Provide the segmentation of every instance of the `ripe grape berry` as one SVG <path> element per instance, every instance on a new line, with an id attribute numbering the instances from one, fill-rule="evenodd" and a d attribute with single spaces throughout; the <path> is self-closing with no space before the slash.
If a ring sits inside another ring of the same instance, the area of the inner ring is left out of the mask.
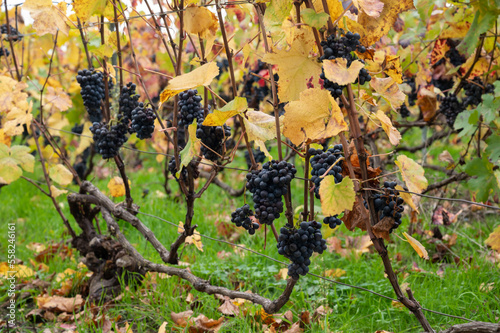
<path id="1" fill-rule="evenodd" d="M 466 96 L 463 101 L 464 107 L 470 106 L 474 107 L 478 105 L 482 102 L 482 95 L 485 94 L 494 92 L 494 86 L 488 83 L 485 87 L 480 77 L 476 77 L 471 81 L 467 82 L 464 86 L 464 90 Z"/>
<path id="2" fill-rule="evenodd" d="M 256 163 L 263 163 L 266 157 L 265 153 L 260 150 L 260 148 L 256 148 L 258 149 L 252 149 L 253 155 Z M 245 150 L 245 159 L 248 167 L 249 169 L 252 165 L 249 153 L 248 154 L 248 150 Z"/>
<path id="3" fill-rule="evenodd" d="M 100 122 L 102 118 L 101 109 L 101 102 L 105 96 L 105 89 L 103 77 L 103 73 L 93 70 L 86 69 L 78 71 L 78 75 L 76 77 L 77 81 L 80 85 L 81 89 L 81 95 L 85 106 L 92 122 Z"/>
<path id="4" fill-rule="evenodd" d="M 196 137 L 202 141 L 201 151 L 202 155 L 207 159 L 215 162 L 220 159 L 224 152 L 225 144 L 225 140 L 231 136 L 231 131 L 230 127 L 226 125 L 220 126 L 206 126 L 202 125 L 198 127 L 196 133 Z"/>
<path id="5" fill-rule="evenodd" d="M 243 95 L 247 100 L 248 105 L 253 108 L 257 108 L 260 102 L 264 100 L 266 96 L 270 94 L 270 89 L 266 83 L 266 81 L 257 76 L 250 74 L 252 73 L 256 74 L 262 77 L 267 77 L 269 74 L 267 66 L 264 62 L 258 60 L 257 64 L 249 72 L 243 76 L 244 88 Z"/>
<path id="6" fill-rule="evenodd" d="M 15 27 L 11 26 L 10 27 L 10 36 L 12 41 L 15 42 L 22 40 L 23 37 Z M 7 34 L 8 36 L 8 29 L 7 24 L 2 24 L 0 27 L 0 32 L 3 36 L 3 34 Z"/>
<path id="7" fill-rule="evenodd" d="M 104 123 L 98 122 L 94 122 L 90 129 L 93 134 L 93 138 L 97 152 L 102 155 L 102 158 L 107 159 L 112 158 L 118 154 L 119 148 L 128 140 L 127 135 L 128 129 L 126 125 L 122 122 L 123 118 L 119 116 L 118 123 L 114 125 L 109 125 Z"/>
<path id="8" fill-rule="evenodd" d="M 404 201 L 399 195 L 399 191 L 395 190 L 396 182 L 389 182 L 385 181 L 384 184 L 384 193 L 378 193 L 374 195 L 374 204 L 376 212 L 380 214 L 379 219 L 381 220 L 385 217 L 390 217 L 394 219 L 394 224 L 390 230 L 389 233 L 398 228 L 398 226 L 402 223 L 401 219 L 404 208 L 402 205 Z M 365 208 L 367 205 L 365 202 Z"/>
<path id="9" fill-rule="evenodd" d="M 410 106 L 414 106 L 418 96 L 417 94 L 417 90 L 416 86 L 415 77 L 411 77 L 404 80 L 404 83 L 408 84 L 411 88 L 411 92 L 408 95 L 408 101 Z"/>
<path id="10" fill-rule="evenodd" d="M 186 91 L 182 92 L 178 95 L 179 97 L 178 108 L 180 112 L 180 119 L 178 125 L 180 127 L 187 127 L 196 119 L 199 126 L 203 122 L 204 118 L 204 112 L 203 107 L 201 103 L 202 97 L 198 95 L 197 89 L 191 89 Z"/>
<path id="11" fill-rule="evenodd" d="M 282 196 L 287 193 L 292 179 L 294 178 L 297 171 L 293 165 L 284 161 L 279 162 L 274 160 L 264 163 L 262 170 L 253 170 L 246 175 L 247 180 L 246 187 L 253 195 L 255 214 L 261 224 L 266 224 L 271 225 L 274 220 L 279 218 L 283 210 Z"/>
<path id="12" fill-rule="evenodd" d="M 246 204 L 241 207 L 236 209 L 235 211 L 231 213 L 231 221 L 238 227 L 242 227 L 246 229 L 250 235 L 255 234 L 255 230 L 259 229 L 259 224 L 251 221 L 250 216 L 254 215 L 250 208 L 248 204 Z"/>
<path id="13" fill-rule="evenodd" d="M 119 102 L 119 112 L 123 115 L 125 120 L 128 122 L 128 120 L 132 120 L 132 112 L 135 108 L 139 106 L 139 101 L 140 95 L 136 94 L 136 85 L 130 82 L 125 86 L 123 87 L 120 93 Z"/>
<path id="14" fill-rule="evenodd" d="M 131 112 L 132 119 L 131 128 L 131 132 L 135 132 L 139 139 L 146 139 L 151 138 L 155 128 L 154 123 L 156 116 L 151 108 L 145 108 L 142 102 Z"/>
<path id="15" fill-rule="evenodd" d="M 8 57 L 10 54 L 9 50 L 6 48 L 0 48 L 0 57 L 4 56 Z"/>
<path id="16" fill-rule="evenodd" d="M 439 112 L 445 115 L 448 125 L 453 129 L 454 124 L 458 114 L 462 112 L 465 109 L 462 103 L 461 104 L 454 94 L 445 94 L 445 97 L 442 98 L 439 108 Z"/>
<path id="17" fill-rule="evenodd" d="M 327 247 L 326 242 L 323 238 L 321 231 L 321 224 L 315 221 L 305 222 L 305 221 L 300 224 L 300 229 L 295 229 L 288 224 L 280 229 L 280 233 L 277 246 L 278 250 L 278 253 L 293 261 L 288 267 L 288 275 L 297 281 L 300 275 L 305 275 L 309 272 L 310 258 L 314 252 L 321 254 Z"/>
<path id="18" fill-rule="evenodd" d="M 320 178 L 333 164 L 337 164 L 326 174 L 334 176 L 335 180 L 335 183 L 339 183 L 343 180 L 342 173 L 342 161 L 336 163 L 338 159 L 342 157 L 343 146 L 339 143 L 325 152 L 319 149 L 309 148 L 309 154 L 313 156 L 310 160 L 311 166 L 311 180 L 314 184 L 314 190 L 316 198 L 320 199 L 319 191 L 321 182 L 324 178 Z M 324 217 L 323 223 L 327 224 L 332 229 L 341 224 L 342 222 L 337 215 L 333 216 Z"/>

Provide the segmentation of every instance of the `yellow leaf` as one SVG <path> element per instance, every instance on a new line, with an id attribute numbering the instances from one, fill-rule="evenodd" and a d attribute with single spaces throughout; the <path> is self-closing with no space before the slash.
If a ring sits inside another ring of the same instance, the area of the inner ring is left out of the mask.
<path id="1" fill-rule="evenodd" d="M 208 115 L 203 122 L 202 125 L 207 126 L 222 126 L 228 119 L 245 111 L 248 107 L 246 98 L 240 97 L 235 97 L 235 99 L 228 103 L 222 108 L 219 110 L 214 110 L 214 112 L 209 114 Z"/>
<path id="2" fill-rule="evenodd" d="M 310 78 L 314 78 L 319 76 L 321 72 L 321 65 L 317 62 L 315 58 L 309 56 L 310 51 L 314 48 L 314 39 L 306 39 L 305 32 L 299 32 L 292 44 L 289 52 L 283 49 L 279 50 L 275 53 L 266 53 L 263 58 L 263 61 L 271 64 L 278 65 L 277 73 L 280 77 L 278 89 L 279 101 L 284 102 L 298 100 L 301 92 L 307 89 L 307 83 Z"/>
<path id="3" fill-rule="evenodd" d="M 59 164 L 52 166 L 49 168 L 49 172 L 50 178 L 60 185 L 64 186 L 68 185 L 72 182 L 73 178 L 73 174 L 62 164 Z"/>
<path id="4" fill-rule="evenodd" d="M 375 43 L 382 37 L 387 34 L 394 24 L 399 14 L 410 9 L 414 9 L 413 0 L 403 0 L 399 1 L 389 0 L 383 0 L 380 2 L 384 3 L 383 9 L 378 17 L 374 17 L 369 15 L 363 11 L 360 12 L 358 18 L 358 23 L 364 27 L 365 33 L 361 39 L 362 45 L 369 46 Z"/>
<path id="5" fill-rule="evenodd" d="M 322 211 L 325 216 L 331 216 L 339 214 L 345 210 L 352 210 L 355 200 L 354 182 L 348 177 L 344 177 L 341 183 L 335 184 L 335 176 L 329 175 L 322 180 L 319 192 Z"/>
<path id="6" fill-rule="evenodd" d="M 212 81 L 219 73 L 219 68 L 215 62 L 211 62 L 204 65 L 194 70 L 189 73 L 178 76 L 169 81 L 168 86 L 161 92 L 160 99 L 160 104 L 162 104 L 172 97 L 183 91 L 201 86 L 208 86 Z"/>
<path id="7" fill-rule="evenodd" d="M 76 14 L 80 19 L 84 23 L 89 21 L 89 18 L 95 14 L 99 14 L 104 13 L 108 0 L 73 0 L 73 7 Z"/>
<path id="8" fill-rule="evenodd" d="M 14 276 L 18 278 L 28 278 L 35 275 L 35 272 L 30 268 L 24 265 L 12 265 L 6 262 L 1 262 L 0 265 L 0 275 L 5 277 L 8 278 Z"/>
<path id="9" fill-rule="evenodd" d="M 346 273 L 346 271 L 342 269 L 338 268 L 334 269 L 331 269 L 327 270 L 324 272 L 324 276 L 331 278 L 336 278 L 344 276 Z"/>
<path id="10" fill-rule="evenodd" d="M 200 140 L 196 138 L 197 122 L 193 122 L 188 128 L 189 140 L 184 148 L 180 153 L 180 165 L 179 169 L 176 174 L 177 178 L 179 176 L 183 166 L 187 166 L 193 158 L 199 154 L 200 149 L 201 145 Z"/>
<path id="11" fill-rule="evenodd" d="M 485 240 L 485 244 L 491 247 L 492 249 L 498 251 L 496 252 L 500 252 L 500 225 L 495 228 L 495 230 L 489 235 L 488 239 Z"/>
<path id="12" fill-rule="evenodd" d="M 243 117 L 249 141 L 264 142 L 276 138 L 276 126 L 275 117 L 264 113 L 259 111 L 247 111 L 244 118 Z M 281 127 L 284 122 L 280 121 Z M 279 118 L 282 119 L 283 115 Z"/>
<path id="13" fill-rule="evenodd" d="M 243 48 L 242 50 L 244 58 L 243 60 L 243 64 L 247 64 L 246 63 L 249 57 L 253 52 L 253 51 L 249 44 L 246 44 Z"/>
<path id="14" fill-rule="evenodd" d="M 399 185 L 398 185 L 394 188 L 399 191 L 400 191 L 399 193 L 400 195 L 403 199 L 412 209 L 418 213 L 418 208 L 415 203 L 413 199 L 411 194 L 405 192 L 401 192 L 404 191 L 403 187 L 402 187 Z"/>
<path id="15" fill-rule="evenodd" d="M 125 195 L 125 188 L 123 180 L 121 177 L 115 176 L 109 181 L 107 186 L 110 191 L 111 196 L 116 197 L 120 197 Z M 130 185 L 130 181 L 129 179 L 129 183 Z"/>
<path id="16" fill-rule="evenodd" d="M 159 328 L 158 333 L 166 333 L 166 328 L 168 324 L 168 322 L 163 322 Z"/>
<path id="17" fill-rule="evenodd" d="M 35 159 L 33 155 L 30 154 L 30 148 L 25 146 L 13 146 L 9 148 L 6 144 L 0 143 L 0 184 L 8 184 L 18 179 L 22 174 L 21 168 L 29 172 L 33 172 Z"/>
<path id="18" fill-rule="evenodd" d="M 52 106 L 61 111 L 66 111 L 72 106 L 72 102 L 70 97 L 62 88 L 58 88 L 48 87 L 46 92 L 44 95 L 44 106 Z"/>
<path id="19" fill-rule="evenodd" d="M 393 126 L 391 121 L 387 116 L 382 110 L 378 110 L 375 114 L 375 115 L 380 121 L 383 129 L 389 138 L 389 142 L 390 141 L 392 145 L 398 145 L 401 139 L 401 135 L 399 131 Z"/>
<path id="20" fill-rule="evenodd" d="M 461 68 L 462 71 L 467 72 L 474 63 L 474 65 L 473 69 L 470 75 L 470 79 L 474 78 L 474 77 L 482 75 L 486 72 L 488 71 L 489 65 L 489 60 L 486 58 L 481 57 L 477 62 L 473 59 L 475 58 L 474 53 L 472 56 L 467 59 L 466 63 L 463 64 Z"/>
<path id="21" fill-rule="evenodd" d="M 386 78 L 373 78 L 370 82 L 370 86 L 379 94 L 385 99 L 389 101 L 391 105 L 394 109 L 402 105 L 405 99 L 406 95 L 401 91 L 400 91 L 399 87 L 392 77 Z"/>
<path id="22" fill-rule="evenodd" d="M 329 138 L 337 135 L 341 132 L 347 130 L 347 126 L 339 107 L 328 91 L 317 88 L 304 90 L 300 95 L 300 100 L 291 102 L 285 106 L 285 113 L 283 134 L 293 142 L 297 146 L 303 143 L 317 142 L 323 139 Z"/>
<path id="23" fill-rule="evenodd" d="M 6 135 L 10 136 L 14 136 L 23 133 L 24 129 L 23 125 L 29 127 L 33 118 L 31 111 L 32 102 L 30 102 L 27 109 L 15 107 L 14 106 L 4 119 L 5 121 L 3 125 Z"/>
<path id="24" fill-rule="evenodd" d="M 59 31 L 68 36 L 69 31 L 69 27 L 67 23 L 66 12 L 66 3 L 62 2 L 54 6 L 51 0 L 26 0 L 22 7 L 29 12 L 33 20 L 33 27 L 39 36 L 49 33 L 55 35 Z"/>
<path id="25" fill-rule="evenodd" d="M 12 145 L 11 144 L 11 137 L 6 135 L 5 132 L 6 131 L 2 128 L 0 128 L 0 143 L 4 144 L 8 146 Z"/>
<path id="26" fill-rule="evenodd" d="M 358 59 L 352 62 L 349 68 L 347 68 L 347 59 L 341 58 L 337 58 L 332 60 L 323 60 L 323 66 L 326 78 L 331 81 L 340 85 L 346 85 L 355 82 L 358 77 L 359 71 L 365 66 Z"/>
<path id="27" fill-rule="evenodd" d="M 354 5 L 359 9 L 361 9 L 367 15 L 375 18 L 379 17 L 384 7 L 384 3 L 379 0 L 353 0 Z"/>
<path id="28" fill-rule="evenodd" d="M 195 231 L 192 236 L 187 236 L 185 240 L 185 243 L 188 244 L 194 244 L 197 248 L 199 251 L 203 252 L 203 245 L 201 239 L 201 235 L 197 232 Z M 181 221 L 179 221 L 178 229 L 178 233 L 183 233 L 185 229 L 184 228 L 184 223 Z"/>
<path id="29" fill-rule="evenodd" d="M 92 51 L 96 56 L 104 58 L 103 57 L 111 58 L 112 57 L 114 52 L 114 48 L 111 46 L 107 44 L 104 44 L 94 49 L 92 49 Z"/>
<path id="30" fill-rule="evenodd" d="M 424 169 L 417 163 L 411 159 L 404 155 L 399 155 L 395 163 L 399 168 L 401 172 L 404 181 L 408 188 L 410 192 L 420 193 L 427 188 L 428 182 L 424 175 Z"/>
<path id="31" fill-rule="evenodd" d="M 430 259 L 429 258 L 428 254 L 424 246 L 418 241 L 414 238 L 409 235 L 405 232 L 403 232 L 403 234 L 407 240 L 420 257 L 426 260 Z"/>
<path id="32" fill-rule="evenodd" d="M 447 39 L 449 38 L 453 39 L 457 38 L 461 38 L 465 37 L 472 23 L 465 21 L 455 23 L 451 22 L 445 22 L 450 26 L 447 28 L 443 29 L 439 37 L 443 39 Z"/>
<path id="33" fill-rule="evenodd" d="M 67 190 L 61 190 L 56 187 L 53 185 L 52 184 L 50 188 L 51 190 L 52 197 L 56 198 L 57 197 L 68 192 Z"/>
<path id="34" fill-rule="evenodd" d="M 359 97 L 360 99 L 365 101 L 369 104 L 373 106 L 377 106 L 377 103 L 375 99 L 365 90 L 364 89 L 360 89 L 359 92 Z"/>
<path id="35" fill-rule="evenodd" d="M 398 56 L 390 55 L 386 55 L 385 60 L 385 67 L 384 71 L 388 76 L 392 78 L 399 84 L 403 83 L 402 76 L 402 68 L 400 62 L 400 57 Z"/>
<path id="36" fill-rule="evenodd" d="M 185 9 L 184 14 L 184 27 L 188 33 L 198 35 L 199 33 L 202 38 L 206 38 L 207 35 L 214 35 L 217 31 L 219 24 L 217 18 L 212 11 L 205 7 L 198 7 L 191 5 Z"/>

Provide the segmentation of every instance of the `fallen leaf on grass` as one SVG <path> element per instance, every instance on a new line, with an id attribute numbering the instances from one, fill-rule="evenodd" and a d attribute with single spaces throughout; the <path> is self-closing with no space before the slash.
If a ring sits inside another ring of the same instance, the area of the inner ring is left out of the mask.
<path id="1" fill-rule="evenodd" d="M 189 310 L 184 312 L 179 313 L 171 312 L 171 317 L 175 324 L 182 327 L 189 327 L 189 332 L 194 333 L 216 332 L 220 330 L 225 317 L 222 317 L 217 320 L 209 319 L 205 315 L 201 314 L 195 318 L 191 318 L 193 314 L 193 311 Z"/>
<path id="2" fill-rule="evenodd" d="M 229 297 L 225 296 L 224 299 L 223 304 L 216 309 L 224 315 L 232 316 L 236 316 L 239 315 L 240 311 L 239 307 L 235 305 Z"/>
<path id="3" fill-rule="evenodd" d="M 331 278 L 336 278 L 344 276 L 346 273 L 346 271 L 342 269 L 338 268 L 334 269 L 331 269 L 324 271 L 324 276 Z"/>
<path id="4" fill-rule="evenodd" d="M 313 314 L 312 318 L 313 322 L 319 322 L 320 318 L 325 316 L 333 312 L 333 310 L 327 306 L 325 307 L 322 305 L 316 309 Z"/>
<path id="5" fill-rule="evenodd" d="M 288 268 L 281 268 L 278 273 L 274 275 L 274 276 L 277 281 L 282 280 L 286 280 L 288 277 Z"/>
<path id="6" fill-rule="evenodd" d="M 444 226 L 450 225 L 456 222 L 458 217 L 462 212 L 462 210 L 455 214 L 451 213 L 442 206 L 438 206 L 434 211 L 432 217 L 432 223 L 436 225 L 446 225 Z"/>
<path id="7" fill-rule="evenodd" d="M 304 329 L 300 327 L 300 322 L 296 322 L 287 330 L 283 333 L 299 333 L 304 332 Z"/>
<path id="8" fill-rule="evenodd" d="M 363 253 L 369 252 L 369 248 L 372 244 L 369 235 L 364 235 L 356 237 L 347 236 L 345 239 L 345 245 L 346 246 L 342 247 L 342 241 L 337 237 L 331 237 L 327 239 L 327 248 L 329 252 L 335 252 L 339 254 L 343 257 L 347 257 L 351 256 L 358 257 Z"/>
<path id="9" fill-rule="evenodd" d="M 489 246 L 494 250 L 495 250 L 500 253 L 500 225 L 489 235 L 488 239 L 485 240 L 485 244 Z"/>
<path id="10" fill-rule="evenodd" d="M 64 312 L 71 313 L 79 311 L 84 302 L 84 301 L 80 294 L 75 296 L 77 297 L 69 298 L 58 296 L 45 296 L 35 297 L 36 302 L 39 308 L 56 312 L 60 312 L 58 313 Z"/>

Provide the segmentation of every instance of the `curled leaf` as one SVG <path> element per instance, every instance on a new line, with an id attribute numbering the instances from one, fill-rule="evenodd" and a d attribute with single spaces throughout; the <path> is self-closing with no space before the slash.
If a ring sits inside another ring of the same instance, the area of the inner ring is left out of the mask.
<path id="1" fill-rule="evenodd" d="M 428 260 L 429 258 L 428 254 L 424 246 L 417 240 L 409 235 L 405 232 L 403 232 L 404 237 L 406 238 L 409 243 L 421 258 Z"/>
<path id="2" fill-rule="evenodd" d="M 338 58 L 331 60 L 323 60 L 323 66 L 326 78 L 331 81 L 340 85 L 346 85 L 355 82 L 358 77 L 360 71 L 365 65 L 358 60 L 356 60 L 351 63 L 349 67 L 347 67 L 347 59 L 343 58 Z"/>

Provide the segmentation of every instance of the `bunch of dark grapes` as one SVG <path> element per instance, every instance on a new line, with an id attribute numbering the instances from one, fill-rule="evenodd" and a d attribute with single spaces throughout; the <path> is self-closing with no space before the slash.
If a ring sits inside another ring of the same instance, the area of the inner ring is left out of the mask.
<path id="1" fill-rule="evenodd" d="M 228 60 L 225 58 L 220 61 L 217 61 L 216 63 L 219 69 L 219 74 L 215 77 L 218 81 L 223 72 L 228 72 L 229 64 Z"/>
<path id="2" fill-rule="evenodd" d="M 253 170 L 246 175 L 247 180 L 246 187 L 253 195 L 255 213 L 261 224 L 266 224 L 271 225 L 274 220 L 279 218 L 283 210 L 282 196 L 287 193 L 291 180 L 294 178 L 297 171 L 293 165 L 284 161 L 279 162 L 274 160 L 264 163 L 262 170 Z"/>
<path id="3" fill-rule="evenodd" d="M 447 43 L 450 47 L 450 49 L 446 52 L 445 57 L 449 60 L 452 65 L 456 67 L 460 66 L 466 62 L 466 57 L 460 54 L 458 50 L 456 48 L 457 43 L 453 42 L 450 38 L 449 40 L 448 38 Z"/>
<path id="4" fill-rule="evenodd" d="M 403 118 L 406 118 L 410 116 L 411 114 L 408 108 L 404 102 L 398 110 L 400 114 Z"/>
<path id="5" fill-rule="evenodd" d="M 76 123 L 72 129 L 71 130 L 72 133 L 78 134 L 78 135 L 83 133 L 84 125 L 84 124 L 79 125 L 81 124 Z"/>
<path id="6" fill-rule="evenodd" d="M 408 84 L 411 88 L 411 92 L 408 95 L 408 101 L 410 106 L 414 106 L 418 96 L 416 84 L 415 79 L 415 77 L 411 77 L 404 80 L 404 83 Z"/>
<path id="7" fill-rule="evenodd" d="M 136 92 L 136 85 L 130 82 L 125 86 L 123 87 L 119 97 L 119 113 L 124 116 L 125 121 L 132 120 L 132 111 L 139 106 L 139 101 L 140 96 Z"/>
<path id="8" fill-rule="evenodd" d="M 314 189 L 316 198 L 320 199 L 319 191 L 321 182 L 323 178 L 319 178 L 334 164 L 336 165 L 326 174 L 334 176 L 335 180 L 335 183 L 339 183 L 343 180 L 342 171 L 342 161 L 336 163 L 338 159 L 342 157 L 343 145 L 338 144 L 326 151 L 323 151 L 319 149 L 309 148 L 309 154 L 313 156 L 310 160 L 312 170 L 311 171 L 311 180 L 314 184 Z M 332 229 L 341 224 L 342 222 L 337 215 L 333 216 L 324 217 L 323 223 L 327 224 Z"/>
<path id="9" fill-rule="evenodd" d="M 385 181 L 384 184 L 384 193 L 378 193 L 374 195 L 374 204 L 376 212 L 379 213 L 379 220 L 381 220 L 385 217 L 389 217 L 393 218 L 395 222 L 389 232 L 392 233 L 393 230 L 397 229 L 400 224 L 402 223 L 401 219 L 404 208 L 402 205 L 405 201 L 399 196 L 399 192 L 394 187 L 398 184 L 395 182 L 389 182 Z M 367 206 L 365 202 L 365 207 Z"/>
<path id="10" fill-rule="evenodd" d="M 260 150 L 260 148 L 256 148 L 258 149 L 252 149 L 253 155 L 256 163 L 263 163 L 266 157 L 265 153 Z M 248 150 L 245 150 L 245 159 L 248 167 L 249 169 L 252 165 L 249 153 L 248 154 Z"/>
<path id="11" fill-rule="evenodd" d="M 268 74 L 268 69 L 265 63 L 258 60 L 257 64 L 249 73 L 244 75 L 243 80 L 244 84 L 244 88 L 243 95 L 247 100 L 248 105 L 253 108 L 257 108 L 260 102 L 264 100 L 266 96 L 270 94 L 270 89 L 266 83 L 266 81 L 257 76 L 250 74 L 254 73 L 262 77 L 266 77 Z"/>
<path id="12" fill-rule="evenodd" d="M 287 224 L 286 226 L 281 228 L 277 246 L 278 250 L 278 253 L 293 261 L 288 267 L 288 275 L 294 279 L 298 279 L 300 275 L 305 275 L 309 272 L 310 258 L 314 252 L 321 254 L 327 247 L 326 242 L 323 238 L 321 231 L 321 224 L 315 221 L 305 222 L 306 221 L 300 223 L 300 227 L 298 230 Z"/>
<path id="13" fill-rule="evenodd" d="M 10 26 L 10 36 L 12 41 L 17 42 L 17 41 L 22 40 L 23 36 L 21 35 L 17 29 L 12 26 Z M 7 34 L 8 36 L 8 29 L 7 24 L 2 24 L 0 27 L 0 32 L 3 36 L 3 34 Z"/>
<path id="14" fill-rule="evenodd" d="M 127 141 L 127 137 L 128 127 L 122 122 L 123 118 L 119 118 L 117 124 L 111 126 L 107 124 L 99 122 L 94 122 L 90 129 L 93 134 L 93 138 L 97 152 L 102 155 L 102 158 L 107 159 L 112 158 L 117 155 L 121 146 Z"/>
<path id="15" fill-rule="evenodd" d="M 255 230 L 259 229 L 259 224 L 251 221 L 250 216 L 254 215 L 250 208 L 248 204 L 241 207 L 236 209 L 235 211 L 231 213 L 231 221 L 238 227 L 242 227 L 246 229 L 250 235 L 255 234 Z"/>
<path id="16" fill-rule="evenodd" d="M 328 90 L 333 97 L 336 98 L 340 98 L 340 97 L 345 86 L 342 86 L 327 79 L 324 73 L 324 71 L 322 68 L 322 72 L 320 75 L 320 79 L 324 80 L 323 81 L 323 85 L 324 89 Z"/>
<path id="17" fill-rule="evenodd" d="M 464 98 L 463 103 L 465 108 L 469 106 L 474 107 L 478 105 L 482 102 L 482 95 L 486 93 L 494 93 L 494 86 L 488 83 L 485 88 L 480 77 L 475 77 L 473 80 L 466 83 L 463 88 L 465 92 L 466 97 Z"/>
<path id="18" fill-rule="evenodd" d="M 197 179 L 199 176 L 199 169 L 198 171 L 199 160 L 194 159 L 192 160 L 191 160 L 188 167 L 192 168 L 193 172 L 193 178 Z M 177 171 L 175 157 L 172 157 L 169 162 L 168 169 L 171 174 L 177 179 L 176 175 Z M 185 181 L 187 180 L 188 172 L 186 168 L 184 167 L 183 166 L 180 174 L 180 178 Z"/>
<path id="19" fill-rule="evenodd" d="M 180 112 L 180 119 L 178 123 L 178 127 L 188 127 L 196 119 L 199 126 L 204 121 L 204 112 L 203 107 L 201 103 L 202 97 L 198 95 L 197 89 L 192 89 L 180 93 L 179 96 L 178 108 Z"/>
<path id="20" fill-rule="evenodd" d="M 105 96 L 105 87 L 102 73 L 94 70 L 85 69 L 83 70 L 79 70 L 76 78 L 81 87 L 81 95 L 85 106 L 92 122 L 100 122 L 102 118 L 101 109 L 101 103 Z"/>
<path id="21" fill-rule="evenodd" d="M 438 78 L 440 79 L 433 79 L 432 78 L 431 83 L 433 86 L 438 88 L 443 92 L 447 91 L 453 88 L 454 83 L 453 80 L 449 79 L 444 79 Z"/>
<path id="22" fill-rule="evenodd" d="M 459 113 L 461 113 L 465 109 L 463 105 L 457 98 L 454 94 L 445 94 L 445 97 L 442 98 L 439 108 L 439 113 L 445 115 L 448 125 L 453 129 L 455 121 Z"/>
<path id="23" fill-rule="evenodd" d="M 6 48 L 1 48 L 0 46 L 0 57 L 4 56 L 8 57 L 10 54 L 9 50 Z"/>
<path id="24" fill-rule="evenodd" d="M 225 124 L 222 126 L 205 126 L 203 125 L 199 126 L 196 132 L 196 137 L 201 140 L 202 145 L 201 150 L 202 155 L 207 159 L 214 162 L 220 159 L 224 152 L 225 144 L 225 140 L 231 136 L 231 128 Z"/>
<path id="25" fill-rule="evenodd" d="M 151 108 L 146 108 L 142 102 L 131 112 L 132 120 L 130 131 L 135 133 L 139 139 L 146 139 L 151 138 L 155 128 L 154 123 L 156 116 L 154 112 Z"/>

